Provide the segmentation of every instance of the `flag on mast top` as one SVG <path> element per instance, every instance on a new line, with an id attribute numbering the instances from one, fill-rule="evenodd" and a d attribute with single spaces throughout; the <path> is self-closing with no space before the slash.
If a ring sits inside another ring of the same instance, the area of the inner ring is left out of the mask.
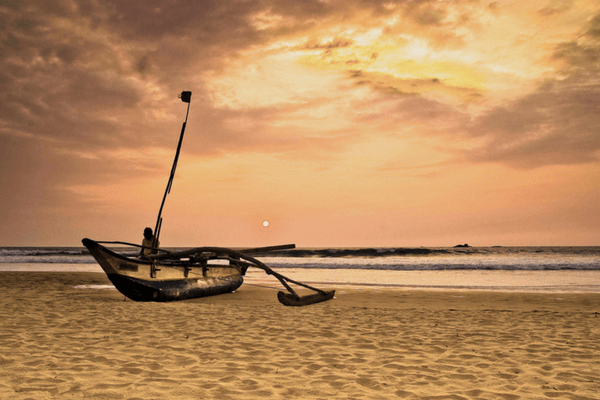
<path id="1" fill-rule="evenodd" d="M 191 102 L 191 98 L 192 92 L 190 91 L 184 91 L 177 97 L 181 98 L 182 101 L 186 103 L 190 103 Z"/>

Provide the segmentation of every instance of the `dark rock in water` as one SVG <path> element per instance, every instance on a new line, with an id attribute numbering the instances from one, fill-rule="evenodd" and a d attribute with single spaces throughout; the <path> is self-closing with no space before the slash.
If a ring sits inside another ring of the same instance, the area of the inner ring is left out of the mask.
<path id="1" fill-rule="evenodd" d="M 470 247 L 469 245 L 465 243 L 466 244 L 463 244 L 455 245 L 454 248 L 463 248 Z"/>

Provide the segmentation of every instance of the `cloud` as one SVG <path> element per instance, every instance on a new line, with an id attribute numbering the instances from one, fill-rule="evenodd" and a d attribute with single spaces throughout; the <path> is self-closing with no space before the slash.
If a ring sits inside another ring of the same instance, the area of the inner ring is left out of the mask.
<path id="1" fill-rule="evenodd" d="M 163 132 L 178 124 L 175 104 L 165 112 L 165 96 L 193 82 L 195 89 L 195 111 L 209 119 L 208 142 L 218 147 L 227 145 L 226 138 L 240 140 L 227 126 L 235 119 L 215 104 L 203 81 L 211 73 L 224 73 L 223 65 L 244 64 L 244 51 L 286 39 L 297 39 L 291 49 L 316 52 L 314 67 L 330 66 L 344 73 L 346 78 L 360 85 L 367 85 L 385 95 L 428 96 L 435 93 L 469 102 L 485 96 L 481 82 L 472 80 L 479 72 L 466 62 L 460 70 L 451 71 L 455 66 L 414 62 L 415 57 L 430 57 L 436 49 L 463 46 L 462 36 L 478 32 L 481 17 L 492 13 L 489 7 L 466 2 L 415 1 L 286 2 L 176 2 L 110 1 L 99 5 L 95 3 L 56 1 L 26 6 L 16 1 L 1 14 L 6 38 L 3 42 L 1 115 L 4 123 L 0 128 L 5 134 L 43 137 L 58 145 L 76 150 L 98 146 L 135 147 L 140 143 L 132 131 L 144 131 L 144 145 L 168 145 Z M 544 113 L 537 106 L 527 105 L 534 99 L 545 98 L 543 107 L 559 107 L 559 100 L 551 98 L 554 92 L 547 90 L 486 113 L 466 129 L 468 137 L 489 137 L 489 145 L 470 155 L 475 159 L 508 159 L 511 151 L 518 148 L 521 140 L 511 139 L 510 132 L 533 132 L 543 123 Z M 558 47 L 554 57 L 567 62 L 571 68 L 588 69 L 595 62 L 597 47 L 567 41 Z M 252 148 L 264 143 L 259 134 L 266 129 L 265 118 L 281 119 L 288 105 L 284 102 L 257 106 L 255 113 L 245 113 L 262 119 L 251 123 L 254 132 L 241 141 Z M 394 47 L 401 48 L 409 62 L 396 62 L 393 73 L 380 71 L 380 66 L 402 53 L 389 52 Z M 555 91 L 576 103 L 578 97 L 566 82 L 554 82 Z M 373 46 L 355 38 L 379 33 L 379 39 L 385 39 L 390 48 Z M 598 30 L 597 16 L 584 34 L 593 38 Z M 407 35 L 423 39 L 422 44 L 407 46 Z M 318 97 L 304 99 L 304 110 L 319 102 Z M 523 123 L 517 128 L 502 125 L 502 119 Z M 286 143 L 287 139 L 268 136 L 275 143 Z M 569 117 L 559 118 L 560 111 L 553 121 L 566 121 Z M 274 99 L 272 93 L 256 100 Z M 226 131 L 217 139 L 215 130 Z M 493 150 L 499 142 L 503 151 Z M 258 19 L 262 22 L 260 29 L 255 24 Z M 266 87 L 270 77 L 263 76 Z M 133 118 L 138 126 L 130 126 Z"/>
<path id="2" fill-rule="evenodd" d="M 551 16 L 555 14 L 561 14 L 569 10 L 573 5 L 573 0 L 564 0 L 562 1 L 551 1 L 543 8 L 539 10 L 540 15 L 545 16 Z"/>
<path id="3" fill-rule="evenodd" d="M 504 106 L 495 107 L 474 120 L 466 130 L 468 136 L 485 140 L 485 144 L 465 153 L 473 161 L 501 162 L 517 167 L 530 168 L 556 164 L 572 164 L 598 162 L 600 146 L 600 81 L 598 77 L 600 73 L 600 41 L 596 40 L 595 33 L 600 25 L 600 14 L 592 19 L 582 38 L 588 36 L 588 40 L 559 43 L 556 47 L 553 57 L 566 63 L 560 72 L 561 78 L 547 79 L 532 93 L 510 102 Z"/>
<path id="4" fill-rule="evenodd" d="M 354 44 L 354 41 L 350 38 L 336 37 L 323 43 L 314 38 L 310 40 L 301 46 L 300 45 L 300 49 L 311 50 L 321 50 L 323 49 L 328 50 L 340 48 L 345 48 L 350 46 Z"/>
<path id="5" fill-rule="evenodd" d="M 130 187 L 168 171 L 186 107 L 175 96 L 184 89 L 194 92 L 182 159 L 192 160 L 268 154 L 271 159 L 303 160 L 313 168 L 324 170 L 373 138 L 390 156 L 373 167 L 405 168 L 392 162 L 396 149 L 386 148 L 387 138 L 421 137 L 429 146 L 475 163 L 492 162 L 524 168 L 553 164 L 595 162 L 598 149 L 598 67 L 600 15 L 595 15 L 577 35 L 564 36 L 589 13 L 584 10 L 571 22 L 562 24 L 572 10 L 552 1 L 544 10 L 536 4 L 524 18 L 519 12 L 527 5 L 465 1 L 311 0 L 221 1 L 57 0 L 32 2 L 6 1 L 0 7 L 0 139 L 4 213 L 40 207 L 71 209 L 90 202 L 90 193 L 105 193 L 109 200 L 116 186 Z M 559 33 L 546 34 L 535 27 L 541 20 L 554 23 Z M 423 160 L 433 172 L 437 160 Z M 547 53 L 556 40 L 561 40 L 549 58 Z"/>
<path id="6" fill-rule="evenodd" d="M 475 137 L 484 138 L 486 143 L 465 153 L 472 161 L 500 162 L 519 167 L 538 167 L 546 165 L 597 162 L 600 145 L 600 86 L 587 88 L 579 88 L 567 87 L 561 90 L 539 91 L 523 98 L 505 107 L 497 107 L 475 120 L 474 124 L 469 127 L 469 134 Z"/>
<path id="7" fill-rule="evenodd" d="M 106 122 L 106 114 L 136 107 L 140 99 L 139 94 L 124 68 L 124 61 L 112 47 L 113 43 L 105 41 L 107 32 L 100 28 L 95 30 L 88 26 L 82 18 L 67 19 L 69 13 L 57 6 L 54 10 L 57 14 L 42 14 L 51 11 L 46 8 L 35 11 L 35 6 L 28 8 L 21 3 L 17 7 L 4 14 L 6 38 L 2 45 L 3 54 L 0 60 L 0 72 L 3 78 L 0 84 L 1 115 L 3 122 L 0 130 L 6 134 L 17 135 L 31 135 L 63 142 L 78 141 L 90 134 L 117 132 L 117 128 Z"/>
<path id="8" fill-rule="evenodd" d="M 458 87 L 448 84 L 437 78 L 422 79 L 408 78 L 403 79 L 393 76 L 395 75 L 376 72 L 371 72 L 359 70 L 354 70 L 350 72 L 351 76 L 355 80 L 357 84 L 366 84 L 370 85 L 376 90 L 386 93 L 407 96 L 425 95 L 429 93 L 436 93 L 447 94 L 461 99 L 466 102 L 477 99 L 481 94 L 477 89 L 465 87 Z"/>

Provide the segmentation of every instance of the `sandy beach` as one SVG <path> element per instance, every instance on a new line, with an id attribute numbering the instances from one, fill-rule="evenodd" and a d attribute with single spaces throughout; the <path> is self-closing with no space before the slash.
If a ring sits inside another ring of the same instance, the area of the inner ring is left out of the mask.
<path id="1" fill-rule="evenodd" d="M 115 290 L 77 287 L 83 285 L 109 285 L 106 275 L 93 273 L 62 273 L 0 272 L 0 399 L 256 399 L 260 398 L 295 399 L 600 399 L 600 294 L 461 291 L 380 290 L 339 289 L 335 300 L 300 308 L 285 307 L 277 302 L 276 291 L 244 284 L 236 293 L 175 303 L 138 303 L 127 300 Z"/>

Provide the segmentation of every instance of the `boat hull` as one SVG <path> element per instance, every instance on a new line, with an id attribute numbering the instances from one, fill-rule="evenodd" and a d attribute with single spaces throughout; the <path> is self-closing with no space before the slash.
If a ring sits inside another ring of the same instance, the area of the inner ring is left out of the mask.
<path id="1" fill-rule="evenodd" d="M 182 300 L 216 295 L 233 292 L 241 286 L 243 282 L 243 276 L 221 278 L 217 279 L 213 278 L 200 278 L 180 280 L 151 281 L 138 279 L 116 274 L 107 274 L 108 278 L 113 284 L 117 290 L 130 299 L 137 301 L 153 301 L 162 302 Z"/>
<path id="2" fill-rule="evenodd" d="M 167 262 L 158 263 L 124 256 L 109 249 L 90 239 L 83 239 L 82 242 L 103 269 L 117 290 L 130 299 L 136 301 L 153 301 L 160 302 L 173 301 L 210 296 L 232 292 L 239 288 L 243 282 L 243 271 L 233 265 L 205 265 L 201 266 L 182 263 L 175 264 Z"/>

